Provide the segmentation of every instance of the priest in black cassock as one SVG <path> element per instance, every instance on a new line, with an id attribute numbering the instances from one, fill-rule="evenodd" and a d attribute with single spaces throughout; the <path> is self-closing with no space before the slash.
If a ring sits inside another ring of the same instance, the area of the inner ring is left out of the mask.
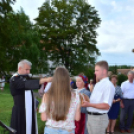
<path id="1" fill-rule="evenodd" d="M 42 78 L 39 80 L 27 80 L 25 76 L 31 73 L 30 72 L 30 71 L 32 63 L 30 61 L 26 60 L 23 60 L 18 63 L 18 72 L 11 77 L 10 82 L 10 88 L 12 96 L 13 96 L 14 104 L 12 111 L 11 122 L 11 127 L 18 131 L 17 132 L 16 134 L 38 134 L 37 122 L 36 113 L 36 105 L 32 90 L 37 89 L 39 89 L 41 83 L 42 84 L 45 82 L 50 82 L 52 78 Z"/>

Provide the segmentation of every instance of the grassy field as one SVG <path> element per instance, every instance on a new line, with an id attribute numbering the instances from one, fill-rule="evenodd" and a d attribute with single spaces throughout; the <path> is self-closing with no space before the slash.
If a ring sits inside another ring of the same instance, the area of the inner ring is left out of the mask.
<path id="1" fill-rule="evenodd" d="M 13 99 L 10 93 L 9 86 L 10 85 L 6 84 L 4 91 L 1 91 L 0 89 L 0 120 L 8 126 L 10 126 L 10 122 L 12 109 L 13 105 Z M 38 130 L 39 134 L 43 134 L 44 130 L 45 122 L 42 122 L 40 119 L 40 115 L 38 112 L 37 116 L 38 124 Z M 119 121 L 119 117 L 116 124 L 116 131 L 118 131 Z M 9 134 L 7 133 L 3 133 L 3 129 L 4 128 L 0 127 L 0 134 Z M 38 97 L 37 99 L 40 101 L 41 101 Z M 35 92 L 37 92 L 36 90 Z"/>
<path id="2" fill-rule="evenodd" d="M 10 126 L 10 122 L 12 109 L 13 105 L 13 99 L 10 93 L 9 86 L 7 83 L 4 90 L 5 91 L 1 91 L 0 89 L 0 120 L 8 126 Z M 38 126 L 39 134 L 43 134 L 45 123 L 46 122 L 42 122 L 40 119 L 40 115 L 39 113 L 37 114 Z M 2 126 L 1 128 L 0 126 L 0 134 L 2 134 L 3 130 Z M 39 97 L 38 100 L 40 101 Z M 7 134 L 9 133 L 4 133 Z"/>

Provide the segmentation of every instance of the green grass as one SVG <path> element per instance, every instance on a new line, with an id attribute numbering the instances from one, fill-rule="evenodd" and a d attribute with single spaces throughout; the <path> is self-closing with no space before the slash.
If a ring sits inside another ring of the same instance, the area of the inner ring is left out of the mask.
<path id="1" fill-rule="evenodd" d="M 5 91 L 1 91 L 0 89 L 0 120 L 8 126 L 10 126 L 11 115 L 12 111 L 13 103 L 13 99 L 10 93 L 9 86 L 10 85 L 6 84 L 4 90 Z M 37 116 L 38 124 L 38 128 L 39 134 L 43 134 L 44 130 L 45 122 L 42 122 L 40 119 L 40 115 L 38 112 Z M 1 128 L 0 126 L 0 134 L 2 134 L 3 130 L 2 126 Z M 37 99 L 40 101 L 41 101 L 39 98 Z M 9 133 L 4 133 L 7 134 Z"/>
<path id="2" fill-rule="evenodd" d="M 1 91 L 0 89 L 0 120 L 8 126 L 10 126 L 10 122 L 12 109 L 13 105 L 13 99 L 10 93 L 9 86 L 9 84 L 6 84 L 5 87 L 4 91 Z M 42 122 L 40 119 L 40 115 L 38 112 L 37 116 L 38 126 L 38 130 L 39 134 L 43 134 L 44 130 L 45 122 Z M 119 116 L 116 124 L 116 129 L 118 129 L 119 123 Z M 3 128 L 0 127 L 0 134 L 2 134 Z M 42 100 L 38 98 L 37 98 L 40 102 Z M 4 133 L 7 134 L 9 133 Z"/>

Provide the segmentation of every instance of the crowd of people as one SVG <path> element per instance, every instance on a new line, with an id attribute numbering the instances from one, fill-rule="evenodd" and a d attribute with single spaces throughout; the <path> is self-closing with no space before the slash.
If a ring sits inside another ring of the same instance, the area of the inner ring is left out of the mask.
<path id="1" fill-rule="evenodd" d="M 128 75 L 128 80 L 122 83 L 120 88 L 117 84 L 118 79 L 116 75 L 112 75 L 109 80 L 108 73 L 108 63 L 105 61 L 96 62 L 95 67 L 95 83 L 93 79 L 90 79 L 90 83 L 88 85 L 88 78 L 84 74 L 80 73 L 76 78 L 76 82 L 72 81 L 70 77 L 69 73 L 67 69 L 63 67 L 57 67 L 53 77 L 41 78 L 38 80 L 30 80 L 24 77 L 30 73 L 32 63 L 27 60 L 23 60 L 18 63 L 18 72 L 11 77 L 10 82 L 10 89 L 14 100 L 14 104 L 12 112 L 11 127 L 17 130 L 17 134 L 38 134 L 37 120 L 36 115 L 35 101 L 32 90 L 39 89 L 39 92 L 42 97 L 42 101 L 39 108 L 39 113 L 41 113 L 41 120 L 47 122 L 44 125 L 44 134 L 106 134 L 104 133 L 114 134 L 116 121 L 118 117 L 121 108 L 120 119 L 120 124 L 119 126 L 121 134 L 126 132 L 131 133 L 130 128 L 132 124 L 133 119 L 134 103 L 134 72 L 129 70 Z"/>

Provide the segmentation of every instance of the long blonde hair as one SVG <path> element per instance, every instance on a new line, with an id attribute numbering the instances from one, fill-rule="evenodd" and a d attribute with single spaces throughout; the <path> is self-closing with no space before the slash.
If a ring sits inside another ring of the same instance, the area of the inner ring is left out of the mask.
<path id="1" fill-rule="evenodd" d="M 49 90 L 46 94 L 46 107 L 47 105 L 46 112 L 47 115 L 50 119 L 52 116 L 52 119 L 58 121 L 62 120 L 66 120 L 66 117 L 69 111 L 71 99 L 71 93 L 70 80 L 69 73 L 66 68 L 59 67 L 55 72 L 54 76 L 53 77 L 52 84 Z"/>

